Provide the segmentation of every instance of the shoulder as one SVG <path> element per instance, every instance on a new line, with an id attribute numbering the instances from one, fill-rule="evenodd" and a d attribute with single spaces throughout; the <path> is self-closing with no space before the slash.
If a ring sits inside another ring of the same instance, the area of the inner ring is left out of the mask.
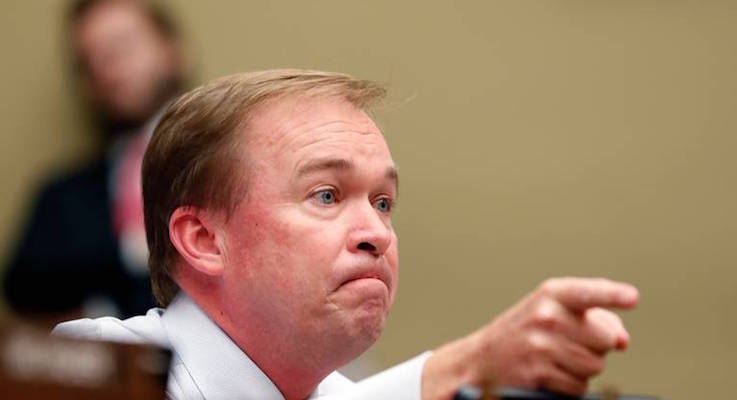
<path id="1" fill-rule="evenodd" d="M 89 212 L 90 207 L 95 209 L 108 203 L 107 175 L 108 165 L 103 159 L 75 170 L 53 175 L 45 180 L 37 189 L 33 198 L 34 214 L 39 215 L 42 220 L 50 220 L 57 221 L 64 216 L 73 215 L 84 215 Z"/>
<path id="2" fill-rule="evenodd" d="M 127 343 L 142 343 L 166 347 L 170 347 L 168 338 L 161 322 L 161 317 L 164 309 L 153 308 L 144 315 L 122 320 L 111 317 L 107 317 L 92 319 L 88 318 L 64 322 L 56 326 L 52 331 L 52 335 L 68 337 L 80 339 L 99 340 Z"/>
<path id="3" fill-rule="evenodd" d="M 319 385 L 317 389 L 317 397 L 321 396 L 338 393 L 344 392 L 349 390 L 355 386 L 355 383 L 340 373 L 336 371 L 334 371 L 323 380 Z"/>
<path id="4" fill-rule="evenodd" d="M 72 170 L 67 170 L 59 174 L 55 174 L 48 178 L 42 186 L 40 193 L 41 197 L 48 197 L 67 196 L 70 192 L 75 193 L 86 191 L 96 191 L 101 188 L 105 188 L 109 169 L 107 161 L 103 159 L 99 159 L 87 164 Z"/>

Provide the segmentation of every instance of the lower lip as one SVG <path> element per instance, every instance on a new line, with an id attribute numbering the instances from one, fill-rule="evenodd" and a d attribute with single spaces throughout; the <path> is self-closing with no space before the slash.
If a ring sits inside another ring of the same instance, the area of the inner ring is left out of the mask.
<path id="1" fill-rule="evenodd" d="M 369 292 L 381 291 L 382 295 L 388 293 L 388 288 L 386 284 L 381 280 L 376 278 L 361 278 L 357 279 L 354 279 L 346 282 L 341 285 L 341 289 L 345 289 Z"/>

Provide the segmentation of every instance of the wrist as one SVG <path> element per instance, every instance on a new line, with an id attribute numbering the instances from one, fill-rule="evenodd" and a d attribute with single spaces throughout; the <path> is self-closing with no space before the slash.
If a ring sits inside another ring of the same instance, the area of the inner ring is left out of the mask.
<path id="1" fill-rule="evenodd" d="M 428 358 L 423 368 L 421 389 L 423 400 L 450 400 L 461 385 L 471 384 L 483 387 L 487 387 L 486 377 L 479 370 L 478 354 L 480 354 L 479 341 L 474 334 L 461 339 L 451 342 L 433 351 L 432 355 Z"/>

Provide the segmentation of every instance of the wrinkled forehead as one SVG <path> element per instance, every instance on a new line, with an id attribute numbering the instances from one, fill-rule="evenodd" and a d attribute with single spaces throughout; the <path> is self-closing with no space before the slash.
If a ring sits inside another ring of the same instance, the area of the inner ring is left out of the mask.
<path id="1" fill-rule="evenodd" d="M 316 152 L 328 147 L 353 145 L 357 149 L 364 147 L 389 151 L 382 132 L 368 112 L 339 97 L 290 96 L 267 101 L 257 106 L 246 116 L 243 129 L 247 146 L 252 151 L 281 153 L 304 150 Z"/>
<path id="2" fill-rule="evenodd" d="M 320 172 L 333 172 L 365 179 L 369 177 L 386 177 L 396 187 L 397 177 L 395 165 L 382 132 L 367 112 L 340 98 L 289 98 L 263 105 L 251 115 L 244 127 L 245 140 L 242 151 L 247 164 L 246 168 L 249 181 L 268 180 L 273 184 L 280 182 L 286 185 L 294 185 Z"/>

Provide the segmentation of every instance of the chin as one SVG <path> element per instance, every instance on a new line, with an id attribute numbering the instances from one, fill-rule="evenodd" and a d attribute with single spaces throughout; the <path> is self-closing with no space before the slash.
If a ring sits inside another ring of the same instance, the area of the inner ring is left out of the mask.
<path id="1" fill-rule="evenodd" d="M 391 305 L 391 297 L 387 288 L 384 284 L 378 285 L 372 280 L 360 280 L 343 286 L 334 293 L 333 304 L 337 304 L 340 311 L 335 315 L 339 318 L 341 329 L 334 332 L 342 337 L 337 340 L 343 343 L 345 349 L 352 359 L 365 351 L 379 339 L 384 328 L 388 312 Z"/>
<path id="2" fill-rule="evenodd" d="M 323 332 L 322 339 L 330 342 L 331 353 L 336 359 L 337 363 L 335 367 L 336 368 L 349 362 L 358 357 L 372 346 L 380 337 L 385 324 L 386 314 L 386 309 L 382 303 L 376 302 L 372 305 L 364 303 L 361 308 L 349 310 L 343 310 L 339 329 L 334 329 L 327 332 Z"/>
<path id="3" fill-rule="evenodd" d="M 367 343 L 366 348 L 370 347 L 373 343 L 377 341 L 381 335 L 385 325 L 387 311 L 385 302 L 368 302 L 362 306 L 360 310 L 356 310 L 358 314 L 353 322 L 352 336 L 355 341 Z"/>

